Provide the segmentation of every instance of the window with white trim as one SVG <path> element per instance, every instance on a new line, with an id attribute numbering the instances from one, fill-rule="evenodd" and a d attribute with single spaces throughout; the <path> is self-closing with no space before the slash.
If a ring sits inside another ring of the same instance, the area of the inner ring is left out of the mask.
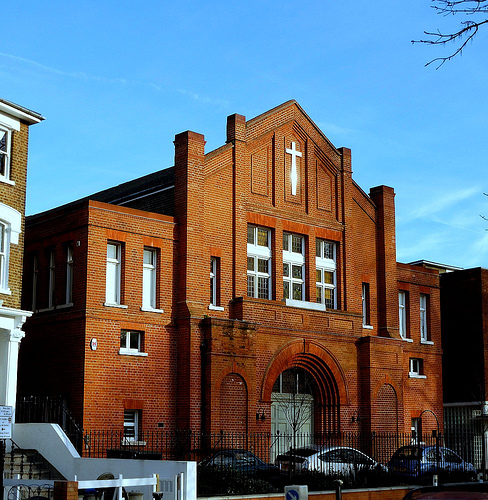
<path id="1" fill-rule="evenodd" d="M 409 337 L 408 326 L 408 293 L 405 291 L 399 291 L 398 295 L 399 299 L 399 334 L 402 339 L 406 339 Z"/>
<path id="2" fill-rule="evenodd" d="M 325 304 L 326 308 L 337 309 L 336 286 L 336 261 L 337 245 L 333 242 L 321 239 L 316 239 L 316 302 Z"/>
<path id="3" fill-rule="evenodd" d="M 55 284 L 56 280 L 55 257 L 55 252 L 53 248 L 49 252 L 49 270 L 48 293 L 48 307 L 50 308 L 54 307 L 55 303 Z"/>
<path id="4" fill-rule="evenodd" d="M 5 128 L 1 127 L 0 130 L 0 180 L 10 180 L 10 151 L 11 135 L 11 131 Z"/>
<path id="5" fill-rule="evenodd" d="M 410 358 L 409 361 L 409 377 L 414 378 L 425 378 L 424 371 L 423 363 L 423 359 L 419 358 Z"/>
<path id="6" fill-rule="evenodd" d="M 250 225 L 248 225 L 247 234 L 247 296 L 252 297 L 266 299 L 271 299 L 271 231 L 266 228 Z"/>
<path id="7" fill-rule="evenodd" d="M 145 247 L 143 253 L 143 308 L 148 309 L 156 309 L 156 299 L 157 255 L 157 249 Z"/>
<path id="8" fill-rule="evenodd" d="M 421 342 L 429 342 L 430 340 L 429 323 L 428 319 L 429 297 L 427 294 L 420 294 L 420 332 Z"/>
<path id="9" fill-rule="evenodd" d="M 370 326 L 370 284 L 363 282 L 362 285 L 362 322 L 363 326 Z"/>
<path id="10" fill-rule="evenodd" d="M 114 242 L 108 242 L 107 247 L 106 270 L 106 304 L 119 305 L 121 302 L 121 244 Z"/>
<path id="11" fill-rule="evenodd" d="M 140 419 L 140 410 L 124 410 L 124 440 L 130 442 L 135 442 L 139 441 L 140 431 L 139 433 Z"/>
<path id="12" fill-rule="evenodd" d="M 139 331 L 131 330 L 122 330 L 120 338 L 120 353 L 138 353 L 143 352 L 143 332 Z"/>
<path id="13" fill-rule="evenodd" d="M 305 240 L 303 236 L 289 233 L 283 233 L 283 288 L 284 298 L 301 301 L 305 300 Z"/>
<path id="14" fill-rule="evenodd" d="M 0 292 L 8 289 L 8 261 L 9 253 L 8 230 L 9 226 L 4 222 L 0 220 Z"/>
<path id="15" fill-rule="evenodd" d="M 65 303 L 67 304 L 71 304 L 73 300 L 72 294 L 73 292 L 73 248 L 71 244 L 66 247 L 66 280 Z"/>

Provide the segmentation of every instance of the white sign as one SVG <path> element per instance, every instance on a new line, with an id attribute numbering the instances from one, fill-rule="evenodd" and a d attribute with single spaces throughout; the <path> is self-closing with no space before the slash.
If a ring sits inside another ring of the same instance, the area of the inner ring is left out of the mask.
<path id="1" fill-rule="evenodd" d="M 12 406 L 0 406 L 0 439 L 10 439 L 11 437 L 12 418 L 13 410 Z"/>

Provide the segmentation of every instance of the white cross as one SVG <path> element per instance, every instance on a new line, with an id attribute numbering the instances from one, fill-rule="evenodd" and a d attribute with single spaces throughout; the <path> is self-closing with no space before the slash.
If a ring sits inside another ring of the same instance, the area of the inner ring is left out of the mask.
<path id="1" fill-rule="evenodd" d="M 286 147 L 286 152 L 292 156 L 291 161 L 291 173 L 292 195 L 296 195 L 297 189 L 297 180 L 298 182 L 297 172 L 296 157 L 302 157 L 302 153 L 295 149 L 295 142 L 291 142 L 291 149 Z"/>

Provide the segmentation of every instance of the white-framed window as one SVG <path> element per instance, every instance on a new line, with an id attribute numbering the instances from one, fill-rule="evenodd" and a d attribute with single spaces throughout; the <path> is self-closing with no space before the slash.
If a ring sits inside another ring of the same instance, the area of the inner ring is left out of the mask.
<path id="1" fill-rule="evenodd" d="M 248 225 L 247 234 L 247 296 L 252 297 L 266 299 L 271 299 L 271 231 L 266 228 L 250 225 Z"/>
<path id="2" fill-rule="evenodd" d="M 55 303 L 55 286 L 56 280 L 55 257 L 55 250 L 51 249 L 49 252 L 49 270 L 48 293 L 48 307 L 50 308 L 54 307 Z"/>
<path id="3" fill-rule="evenodd" d="M 284 298 L 301 301 L 305 300 L 305 240 L 303 236 L 284 232 L 283 235 L 283 288 Z"/>
<path id="4" fill-rule="evenodd" d="M 106 274 L 106 303 L 112 305 L 119 305 L 121 302 L 121 244 L 116 242 L 108 242 L 107 245 Z"/>
<path id="5" fill-rule="evenodd" d="M 139 441 L 140 434 L 139 430 L 140 422 L 140 410 L 124 410 L 124 440 L 130 442 L 135 442 Z"/>
<path id="6" fill-rule="evenodd" d="M 406 340 L 409 336 L 408 327 L 408 293 L 405 291 L 399 291 L 398 295 L 399 301 L 399 333 L 401 338 Z"/>
<path id="7" fill-rule="evenodd" d="M 38 281 L 38 275 L 39 271 L 38 264 L 38 256 L 36 253 L 32 258 L 32 311 L 36 311 L 37 307 L 37 301 Z"/>
<path id="8" fill-rule="evenodd" d="M 10 159 L 11 137 L 11 132 L 8 128 L 0 127 L 0 180 L 10 180 Z"/>
<path id="9" fill-rule="evenodd" d="M 73 291 L 73 248 L 70 244 L 66 248 L 66 280 L 65 303 L 67 304 L 71 304 L 73 300 L 73 295 L 72 297 Z"/>
<path id="10" fill-rule="evenodd" d="M 142 352 L 142 337 L 143 335 L 141 331 L 127 330 L 122 330 L 120 338 L 120 350 L 126 352 Z"/>
<path id="11" fill-rule="evenodd" d="M 156 300 L 157 266 L 157 249 L 145 247 L 143 253 L 143 308 L 148 309 L 156 309 Z"/>
<path id="12" fill-rule="evenodd" d="M 419 358 L 410 358 L 409 361 L 409 377 L 414 378 L 426 378 L 424 374 L 424 372 L 423 359 Z"/>
<path id="13" fill-rule="evenodd" d="M 421 342 L 428 343 L 430 342 L 430 337 L 428 316 L 429 310 L 428 311 L 429 305 L 429 296 L 426 294 L 420 294 L 420 334 Z"/>
<path id="14" fill-rule="evenodd" d="M 370 284 L 363 282 L 362 285 L 362 321 L 363 327 L 370 327 Z"/>
<path id="15" fill-rule="evenodd" d="M 0 221 L 0 292 L 8 289 L 8 270 L 9 244 L 8 240 L 9 230 L 9 225 L 2 221 Z"/>
<path id="16" fill-rule="evenodd" d="M 336 286 L 336 263 L 337 245 L 333 242 L 321 239 L 316 239 L 316 302 L 324 304 L 328 308 L 333 309 L 337 309 Z"/>

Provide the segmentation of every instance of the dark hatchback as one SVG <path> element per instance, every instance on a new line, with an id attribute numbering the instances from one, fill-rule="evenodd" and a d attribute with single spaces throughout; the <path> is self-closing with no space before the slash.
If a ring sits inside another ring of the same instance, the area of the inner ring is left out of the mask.
<path id="1" fill-rule="evenodd" d="M 272 464 L 267 463 L 251 452 L 243 449 L 224 449 L 217 452 L 199 462 L 199 467 L 203 467 L 222 468 L 241 473 L 247 476 L 265 479 L 278 475 L 279 471 L 278 467 Z"/>

